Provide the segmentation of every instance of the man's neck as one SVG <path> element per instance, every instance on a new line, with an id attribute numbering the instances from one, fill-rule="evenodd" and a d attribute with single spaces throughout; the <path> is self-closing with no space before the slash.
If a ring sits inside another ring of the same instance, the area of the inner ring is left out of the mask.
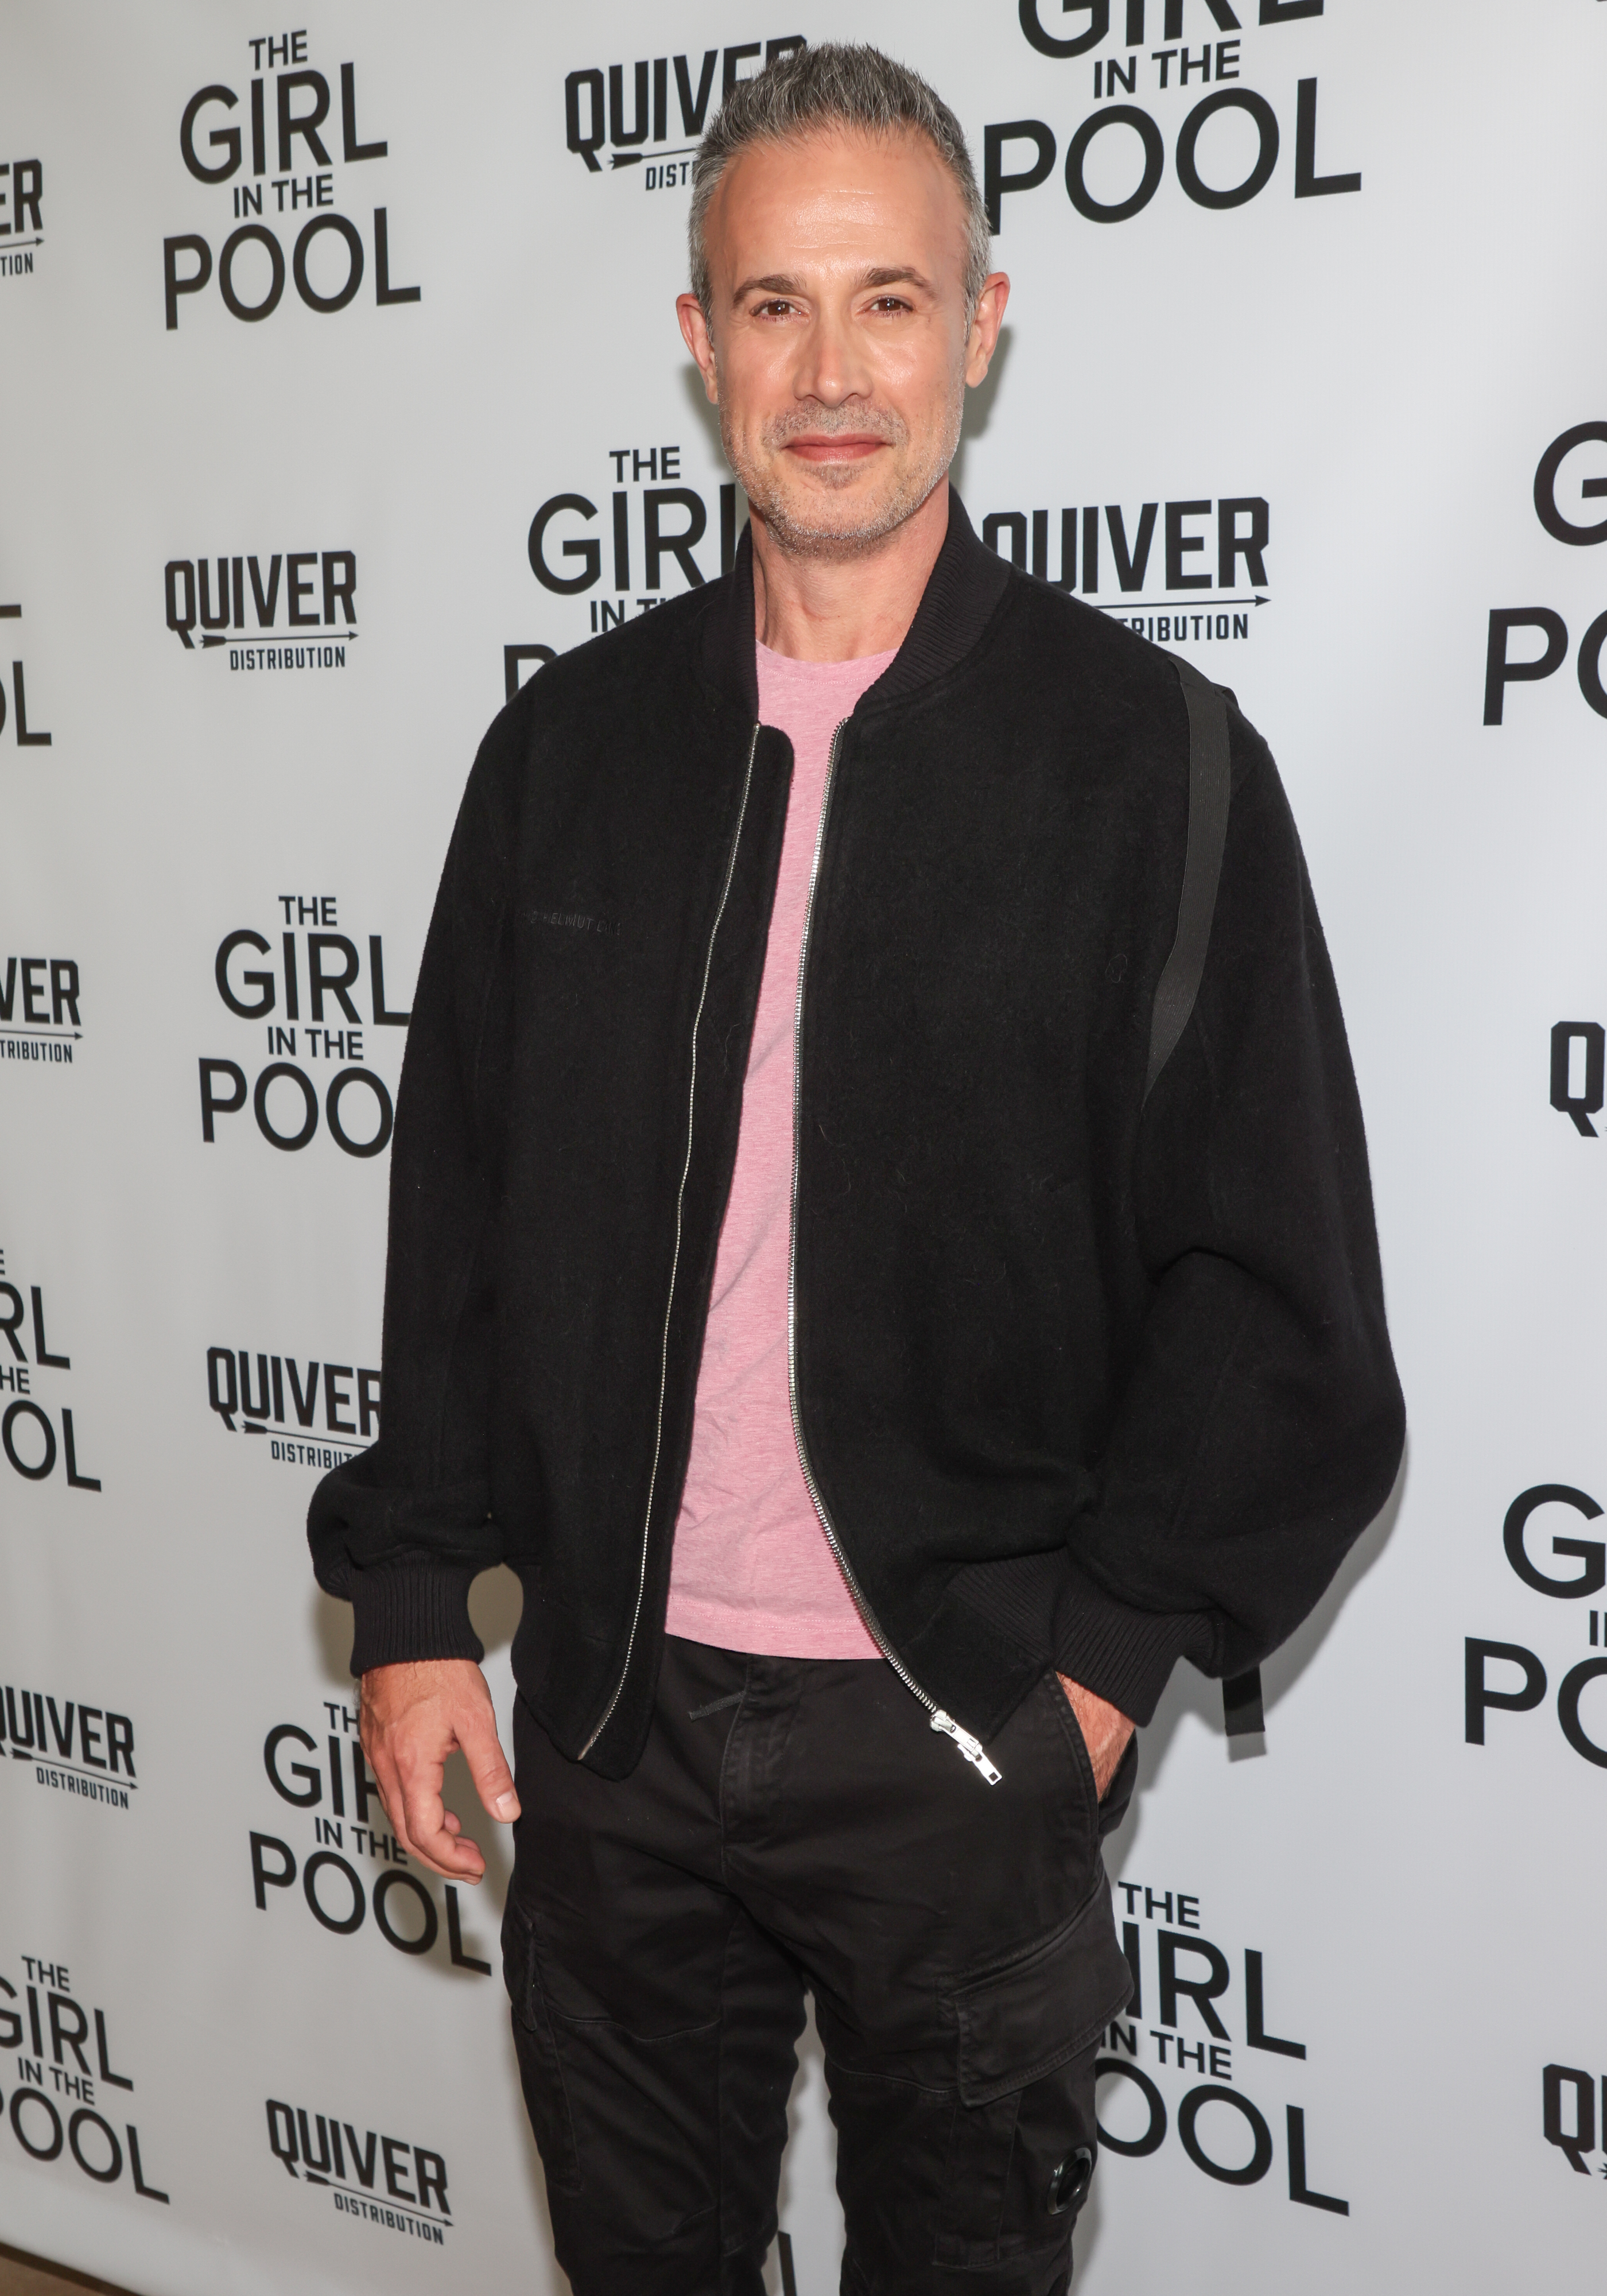
<path id="1" fill-rule="evenodd" d="M 755 512 L 751 520 L 756 635 L 773 652 L 802 660 L 842 661 L 898 649 L 907 633 L 947 531 L 949 488 L 945 476 L 917 510 L 870 554 L 835 560 L 783 554 Z"/>

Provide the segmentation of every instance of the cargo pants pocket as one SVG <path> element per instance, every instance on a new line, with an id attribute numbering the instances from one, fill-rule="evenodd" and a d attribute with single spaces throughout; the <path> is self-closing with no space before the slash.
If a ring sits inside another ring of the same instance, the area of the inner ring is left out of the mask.
<path id="1" fill-rule="evenodd" d="M 975 2271 L 996 2267 L 1038 2249 L 1061 2247 L 1086 2192 L 1097 2148 L 1094 2105 L 1093 2057 L 1098 2038 L 1131 1994 L 1131 1973 L 1117 1941 L 1107 1881 L 1100 1866 L 1095 1888 L 1071 1918 L 1050 1935 L 997 1964 L 973 1970 L 943 1997 L 942 2011 L 954 2033 L 957 2094 L 945 2174 L 945 2197 L 933 2260 L 936 2265 Z"/>
<path id="2" fill-rule="evenodd" d="M 504 1972 L 512 2008 L 513 2038 L 524 2098 L 548 2185 L 559 2193 L 578 2194 L 581 2188 L 581 2176 L 570 2105 L 541 1972 L 532 1924 L 524 1911 L 510 1897 L 503 1927 Z"/>

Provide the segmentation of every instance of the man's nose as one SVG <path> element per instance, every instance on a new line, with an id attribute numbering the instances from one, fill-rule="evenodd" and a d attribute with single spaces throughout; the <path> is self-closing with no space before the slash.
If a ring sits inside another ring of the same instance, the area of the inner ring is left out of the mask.
<path id="1" fill-rule="evenodd" d="M 837 406 L 856 397 L 871 395 L 872 381 L 864 346 L 847 317 L 836 312 L 819 312 L 803 339 L 794 377 L 794 389 L 799 398 L 811 398 L 828 406 Z"/>

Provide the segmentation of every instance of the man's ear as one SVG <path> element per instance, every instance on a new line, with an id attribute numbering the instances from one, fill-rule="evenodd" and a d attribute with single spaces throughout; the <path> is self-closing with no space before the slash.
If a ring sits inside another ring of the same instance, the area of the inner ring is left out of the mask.
<path id="1" fill-rule="evenodd" d="M 684 339 L 702 375 L 707 397 L 711 404 L 717 404 L 717 387 L 715 357 L 705 314 L 695 295 L 689 292 L 676 298 L 676 315 Z"/>
<path id="2" fill-rule="evenodd" d="M 1010 282 L 1006 274 L 997 273 L 988 275 L 979 294 L 967 347 L 965 381 L 973 388 L 985 378 L 994 355 L 1010 291 Z"/>

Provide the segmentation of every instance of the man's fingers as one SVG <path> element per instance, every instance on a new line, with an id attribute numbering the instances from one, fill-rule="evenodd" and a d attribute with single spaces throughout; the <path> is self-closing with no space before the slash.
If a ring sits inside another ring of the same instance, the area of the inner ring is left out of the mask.
<path id="1" fill-rule="evenodd" d="M 484 1808 L 496 1820 L 511 1824 L 521 1814 L 512 1776 L 499 1741 L 494 1717 L 488 1702 L 485 1711 L 459 1717 L 457 1736 Z"/>
<path id="2" fill-rule="evenodd" d="M 475 1842 L 460 1834 L 445 1808 L 441 1792 L 442 1765 L 439 1762 L 421 1767 L 419 1773 L 406 1784 L 405 1800 L 407 1849 L 425 1864 L 448 1878 L 478 1882 L 484 1871 L 485 1861 Z"/>
<path id="3" fill-rule="evenodd" d="M 484 1877 L 485 1861 L 476 1844 L 469 1837 L 454 1835 L 443 1827 L 429 1842 L 409 1841 L 407 1854 L 448 1880 L 475 1885 Z"/>
<path id="4" fill-rule="evenodd" d="M 478 1882 L 486 1868 L 483 1856 L 443 1803 L 444 1765 L 455 1747 L 463 1748 L 482 1797 L 493 1815 L 508 1822 L 517 1815 L 517 1800 L 497 1738 L 489 1695 L 479 1669 L 466 1660 L 403 1662 L 371 1669 L 363 1676 L 362 1740 L 398 1842 L 406 1853 L 447 1878 Z"/>
<path id="5" fill-rule="evenodd" d="M 443 1833 L 444 1805 L 442 1798 L 443 1764 L 440 1757 L 416 1756 L 400 1768 L 405 1829 L 414 1843 L 422 1851 L 432 1838 Z"/>
<path id="6" fill-rule="evenodd" d="M 432 1833 L 428 1825 L 428 1801 L 422 1797 L 410 1817 L 405 1804 L 402 1822 L 394 1825 L 398 1844 L 406 1855 L 447 1879 L 478 1883 L 485 1870 L 483 1857 L 471 1839 L 460 1836 L 459 1824 L 454 1814 L 445 1809 L 438 1793 L 433 1803 L 440 1822 Z"/>

